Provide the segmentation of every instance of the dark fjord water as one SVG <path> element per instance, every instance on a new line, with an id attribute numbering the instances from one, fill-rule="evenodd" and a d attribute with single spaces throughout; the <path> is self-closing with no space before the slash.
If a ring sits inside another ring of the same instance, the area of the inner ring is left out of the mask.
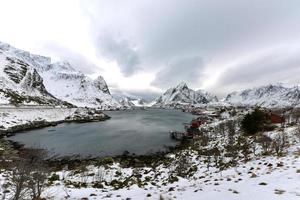
<path id="1" fill-rule="evenodd" d="M 19 133 L 9 138 L 11 140 L 23 144 L 29 148 L 43 148 L 48 150 L 51 155 L 66 156 L 78 155 L 81 157 L 96 157 L 121 155 L 126 151 L 137 154 L 145 154 L 165 150 L 165 146 L 173 146 L 177 143 L 169 137 L 169 130 L 183 130 L 183 123 L 189 123 L 195 116 L 175 110 L 151 109 L 145 110 L 109 111 L 111 112 L 104 112 L 113 118 L 103 122 L 81 123 L 69 123 L 61 124 L 55 127 L 51 127 Z"/>

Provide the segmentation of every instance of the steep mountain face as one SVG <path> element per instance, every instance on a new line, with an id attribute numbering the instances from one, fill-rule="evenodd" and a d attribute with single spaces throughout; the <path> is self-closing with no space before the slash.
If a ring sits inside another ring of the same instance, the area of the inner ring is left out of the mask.
<path id="1" fill-rule="evenodd" d="M 119 101 L 119 103 L 123 106 L 121 107 L 130 108 L 136 105 L 131 101 L 132 100 L 128 97 L 122 97 Z"/>
<path id="2" fill-rule="evenodd" d="M 67 62 L 57 62 L 59 63 L 50 64 L 47 68 L 43 68 L 38 70 L 44 79 L 45 86 L 49 91 L 53 95 L 58 98 L 69 102 L 77 106 L 84 107 L 99 107 L 103 109 L 108 109 L 118 107 L 121 105 L 111 96 L 107 85 L 104 79 L 100 76 L 94 80 L 93 80 L 82 73 L 77 71 Z"/>
<path id="3" fill-rule="evenodd" d="M 26 53 L 21 53 L 17 50 L 6 44 L 0 43 L 0 104 L 12 104 L 16 105 L 20 104 L 43 105 L 62 105 L 69 106 L 71 105 L 56 98 L 47 91 L 43 82 L 43 78 L 42 78 L 34 67 L 32 63 L 25 59 L 24 58 Z"/>
<path id="4" fill-rule="evenodd" d="M 17 49 L 7 44 L 0 43 L 0 91 L 0 103 L 6 103 L 11 102 L 10 97 L 13 96 L 17 96 L 18 101 L 28 101 L 27 103 L 33 101 L 37 104 L 59 104 L 63 101 L 57 100 L 59 99 L 66 101 L 74 105 L 82 107 L 97 107 L 105 109 L 120 107 L 120 104 L 111 96 L 107 85 L 104 79 L 100 76 L 94 80 L 93 80 L 82 73 L 77 71 L 67 62 L 63 62 L 51 63 L 51 59 L 47 57 L 31 54 L 28 52 Z M 27 96 L 34 100 L 28 100 Z"/>
<path id="5" fill-rule="evenodd" d="M 300 106 L 300 91 L 298 86 L 289 88 L 283 86 L 279 84 L 274 85 L 270 84 L 265 86 L 253 88 L 254 89 L 247 89 L 240 92 L 234 92 L 230 94 L 226 97 L 225 102 L 234 105 L 251 106 L 255 106 L 255 105 L 259 106 L 268 107 L 279 107 L 296 106 Z"/>
<path id="6" fill-rule="evenodd" d="M 155 102 L 153 106 L 157 107 L 172 107 L 176 105 L 201 104 L 206 104 L 212 102 L 218 101 L 217 97 L 210 94 L 201 90 L 195 91 L 189 88 L 188 87 L 186 83 L 180 83 L 180 84 L 173 88 L 168 89 L 165 93 L 155 100 Z"/>

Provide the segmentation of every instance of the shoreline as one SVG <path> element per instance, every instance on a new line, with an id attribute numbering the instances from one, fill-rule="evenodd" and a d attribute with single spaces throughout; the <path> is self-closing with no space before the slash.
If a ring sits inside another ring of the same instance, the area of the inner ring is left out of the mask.
<path id="1" fill-rule="evenodd" d="M 49 156 L 49 158 L 45 159 L 45 162 L 51 166 L 58 167 L 68 165 L 66 166 L 80 165 L 86 163 L 92 164 L 93 163 L 102 163 L 107 159 L 111 160 L 115 163 L 119 163 L 124 166 L 130 167 L 145 166 L 150 166 L 157 165 L 154 163 L 160 163 L 168 159 L 167 155 L 176 152 L 176 150 L 182 149 L 186 143 L 182 142 L 178 142 L 173 146 L 167 146 L 162 150 L 158 150 L 155 152 L 144 154 L 136 154 L 126 151 L 122 154 L 116 155 L 92 156 L 81 157 L 80 155 L 62 156 L 57 155 Z M 55 121 L 45 121 L 47 120 L 34 121 L 19 125 L 13 126 L 4 131 L 0 132 L 0 139 L 2 138 L 9 143 L 10 147 L 14 150 L 16 150 L 18 155 L 20 156 L 28 151 L 33 150 L 38 150 L 45 151 L 44 149 L 26 148 L 23 144 L 10 140 L 9 137 L 22 132 L 47 127 L 56 126 L 62 123 L 84 123 L 104 121 L 111 118 L 111 117 L 104 113 L 102 113 L 106 111 L 96 111 L 102 114 L 101 117 L 99 115 L 95 115 L 99 117 L 89 117 L 85 115 L 77 115 L 77 117 L 68 117 L 63 120 Z M 168 109 L 166 108 L 152 108 L 155 109 Z M 178 110 L 182 112 L 183 111 L 179 109 L 175 109 Z M 173 110 L 172 108 L 167 110 Z"/>
<path id="2" fill-rule="evenodd" d="M 124 151 L 124 153 L 119 155 L 112 155 L 89 157 L 81 157 L 77 155 L 69 156 L 55 157 L 51 157 L 44 159 L 45 164 L 57 170 L 53 171 L 58 171 L 66 167 L 69 169 L 75 168 L 82 165 L 99 165 L 104 166 L 108 164 L 119 163 L 122 167 L 127 168 L 134 167 L 132 168 L 141 167 L 154 167 L 166 162 L 170 159 L 169 154 L 173 154 L 180 150 L 184 149 L 191 144 L 187 142 L 179 142 L 174 146 L 167 146 L 165 151 L 159 151 L 151 153 L 145 154 L 136 154 Z M 47 152 L 47 150 L 39 148 L 26 148 L 23 144 L 7 139 L 0 138 L 0 142 L 5 141 L 7 149 L 15 151 L 16 155 L 21 158 L 24 155 L 26 155 L 26 152 L 35 151 Z"/>
<path id="3" fill-rule="evenodd" d="M 11 123 L 17 123 L 12 125 L 10 124 L 6 127 L 0 124 L 0 138 L 7 137 L 17 134 L 18 132 L 22 132 L 36 129 L 54 126 L 64 123 L 83 123 L 104 121 L 110 119 L 111 117 L 99 110 L 92 108 L 41 108 L 28 110 L 23 108 L 10 108 L 11 111 L 15 111 L 14 115 L 10 116 L 11 112 L 2 112 L 2 123 L 6 121 L 6 124 Z M 40 111 L 46 116 L 33 116 L 32 119 L 28 119 L 28 115 L 32 112 L 34 113 L 36 111 Z M 19 113 L 23 114 L 23 117 L 18 115 Z M 46 112 L 52 110 L 48 113 Z"/>

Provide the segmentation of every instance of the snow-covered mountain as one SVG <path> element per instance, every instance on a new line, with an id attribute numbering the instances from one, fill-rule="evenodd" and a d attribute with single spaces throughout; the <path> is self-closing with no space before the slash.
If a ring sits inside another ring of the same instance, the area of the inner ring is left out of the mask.
<path id="1" fill-rule="evenodd" d="M 188 87 L 186 83 L 183 82 L 181 83 L 175 87 L 169 89 L 162 95 L 156 99 L 154 105 L 152 106 L 159 107 L 172 107 L 178 105 L 185 105 L 194 104 L 192 105 L 199 104 L 205 104 L 218 101 L 217 97 L 212 95 L 207 92 L 202 91 L 204 90 L 199 90 L 195 91 L 189 88 Z"/>
<path id="2" fill-rule="evenodd" d="M 34 105 L 62 105 L 69 106 L 71 105 L 58 99 L 48 92 L 44 84 L 43 79 L 37 71 L 33 64 L 33 60 L 36 59 L 38 65 L 40 61 L 38 57 L 34 56 L 29 59 L 29 53 L 18 50 L 4 43 L 0 43 L 0 104 L 12 104 L 17 105 L 21 104 Z M 28 57 L 28 59 L 24 59 L 24 57 Z"/>
<path id="3" fill-rule="evenodd" d="M 235 92 L 231 93 L 225 98 L 225 102 L 233 105 L 254 106 L 254 105 L 266 107 L 279 107 L 296 106 L 300 106 L 300 89 L 298 86 L 292 87 L 285 87 L 280 84 L 269 84 L 269 85 L 258 87 L 251 89 L 247 89 L 240 92 Z"/>
<path id="4" fill-rule="evenodd" d="M 119 103 L 123 106 L 121 107 L 130 108 L 134 106 L 135 106 L 131 99 L 128 97 L 122 97 L 119 101 Z"/>
<path id="5" fill-rule="evenodd" d="M 11 98 L 7 96 L 18 96 L 18 99 L 26 99 L 24 101 L 29 101 L 27 95 L 31 99 L 29 103 L 33 101 L 37 104 L 59 104 L 61 100 L 66 101 L 74 105 L 84 107 L 99 107 L 105 109 L 120 107 L 120 104 L 111 96 L 105 80 L 100 76 L 94 80 L 88 77 L 84 74 L 76 70 L 67 62 L 63 62 L 51 63 L 51 58 L 32 54 L 26 51 L 17 49 L 7 44 L 0 43 L 0 87 L 0 103 L 9 103 Z"/>
<path id="6" fill-rule="evenodd" d="M 147 107 L 149 106 L 149 102 L 148 104 L 147 101 L 140 97 L 132 96 L 134 95 L 130 95 L 128 96 L 120 96 L 116 97 L 119 99 L 119 104 L 120 102 L 121 106 L 128 108 L 135 107 Z"/>
<path id="7" fill-rule="evenodd" d="M 108 109 L 112 107 L 120 107 L 119 103 L 111 96 L 107 85 L 104 79 L 100 76 L 93 80 L 82 73 L 75 70 L 68 62 L 64 61 L 65 62 L 61 62 L 50 64 L 46 68 L 42 68 L 38 69 L 38 71 L 44 79 L 45 86 L 49 91 L 53 95 L 58 98 L 69 102 L 77 106 L 84 107 L 100 107 L 104 109 Z"/>
<path id="8" fill-rule="evenodd" d="M 123 106 L 128 108 L 129 107 L 150 107 L 149 102 L 151 100 L 146 100 L 143 96 L 132 94 L 125 91 L 113 91 L 112 94 L 113 97 L 118 100 L 119 103 Z"/>

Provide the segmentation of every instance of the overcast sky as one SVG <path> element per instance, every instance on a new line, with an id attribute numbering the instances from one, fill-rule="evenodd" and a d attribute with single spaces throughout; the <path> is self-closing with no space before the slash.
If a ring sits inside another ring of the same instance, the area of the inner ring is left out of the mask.
<path id="1" fill-rule="evenodd" d="M 92 77 L 99 75 L 103 76 L 112 90 L 148 95 L 158 93 L 183 81 L 187 82 L 194 89 L 204 89 L 221 96 L 233 90 L 239 90 L 264 84 L 281 82 L 293 85 L 300 83 L 300 0 L 294 0 L 150 0 L 0 0 L 0 41 L 9 43 L 17 47 L 39 54 L 50 56 L 55 60 L 68 60 L 78 69 Z"/>

